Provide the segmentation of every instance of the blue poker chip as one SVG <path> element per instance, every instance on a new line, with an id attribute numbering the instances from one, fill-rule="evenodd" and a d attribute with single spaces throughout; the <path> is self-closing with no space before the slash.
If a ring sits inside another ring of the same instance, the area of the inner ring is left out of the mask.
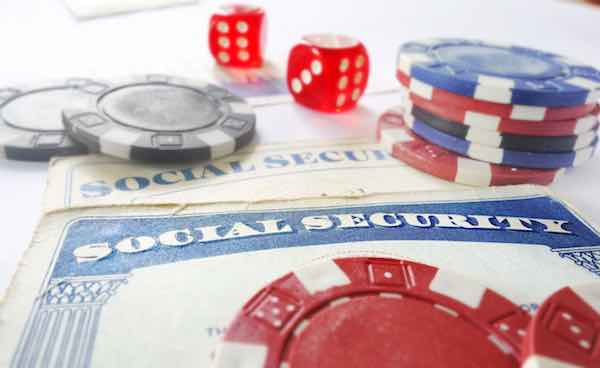
<path id="1" fill-rule="evenodd" d="M 406 124 L 418 135 L 434 144 L 459 154 L 475 159 L 491 163 L 523 168 L 546 169 L 554 169 L 578 166 L 592 157 L 598 142 L 598 137 L 593 141 L 591 145 L 574 151 L 559 153 L 546 153 L 517 151 L 482 145 L 466 140 L 462 139 L 438 130 L 413 116 L 412 114 L 405 112 L 404 119 Z"/>
<path id="2" fill-rule="evenodd" d="M 495 103 L 551 107 L 572 106 L 594 103 L 600 98 L 600 71 L 595 68 L 552 53 L 518 46 L 500 45 L 477 40 L 457 39 L 433 39 L 410 42 L 401 46 L 398 55 L 397 66 L 400 71 L 414 79 L 457 94 Z"/>

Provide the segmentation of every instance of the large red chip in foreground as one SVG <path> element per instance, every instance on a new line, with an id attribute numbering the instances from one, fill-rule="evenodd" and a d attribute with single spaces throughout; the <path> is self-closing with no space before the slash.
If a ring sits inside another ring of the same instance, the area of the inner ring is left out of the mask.
<path id="1" fill-rule="evenodd" d="M 600 368 L 600 282 L 580 286 L 563 288 L 555 293 L 545 300 L 529 326 L 523 349 L 524 368 Z"/>
<path id="2" fill-rule="evenodd" d="M 517 367 L 521 344 L 529 316 L 513 303 L 495 292 L 458 275 L 418 263 L 384 258 L 345 258 L 321 262 L 288 274 L 266 286 L 248 301 L 231 324 L 217 353 L 214 366 L 219 368 L 248 367 L 280 368 L 285 367 L 318 367 L 322 368 L 375 367 L 379 368 L 396 367 Z"/>

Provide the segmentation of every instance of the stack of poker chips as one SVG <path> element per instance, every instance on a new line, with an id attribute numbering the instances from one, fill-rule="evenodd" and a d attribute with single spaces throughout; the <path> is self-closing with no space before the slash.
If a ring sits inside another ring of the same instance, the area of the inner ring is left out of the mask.
<path id="1" fill-rule="evenodd" d="M 529 183 L 550 184 L 566 168 L 581 165 L 592 157 L 598 141 L 597 137 L 600 89 L 600 71 L 558 55 L 522 47 L 492 44 L 487 42 L 461 39 L 437 39 L 405 43 L 400 47 L 397 66 L 397 78 L 408 91 L 404 105 L 384 114 L 379 125 L 380 138 L 393 156 L 420 170 L 447 180 L 472 185 L 499 185 Z"/>

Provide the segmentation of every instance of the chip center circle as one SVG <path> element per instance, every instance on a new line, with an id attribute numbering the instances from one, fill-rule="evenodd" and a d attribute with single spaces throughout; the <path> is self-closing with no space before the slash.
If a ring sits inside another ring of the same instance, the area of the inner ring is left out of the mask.
<path id="1" fill-rule="evenodd" d="M 343 303 L 331 303 L 310 318 L 308 325 L 301 333 L 289 342 L 285 360 L 290 367 L 317 367 L 328 368 L 351 367 L 476 367 L 490 366 L 515 368 L 518 364 L 511 355 L 505 353 L 491 341 L 487 332 L 467 319 L 454 315 L 436 306 L 432 303 L 407 296 L 385 295 L 366 295 L 355 297 Z"/>
<path id="2" fill-rule="evenodd" d="M 1 112 L 3 120 L 8 124 L 15 127 L 35 131 L 63 131 L 64 129 L 61 118 L 62 111 L 67 101 L 69 108 L 84 108 L 87 104 L 89 95 L 77 89 L 69 87 L 55 88 L 42 89 L 26 93 L 6 103 L 2 108 Z"/>
<path id="3" fill-rule="evenodd" d="M 142 84 L 129 86 L 114 90 L 103 96 L 99 103 L 102 111 L 112 119 L 121 124 L 145 130 L 171 132 L 180 132 L 196 130 L 209 127 L 217 122 L 223 115 L 220 109 L 220 103 L 200 90 L 182 86 L 158 84 Z"/>
<path id="4" fill-rule="evenodd" d="M 536 79 L 540 81 L 558 76 L 562 74 L 562 68 L 559 64 L 552 61 L 547 58 L 536 57 L 535 54 L 504 49 L 504 48 L 485 45 L 445 45 L 435 49 L 439 60 L 453 67 L 459 71 L 466 71 L 479 74 L 490 75 L 512 79 Z"/>

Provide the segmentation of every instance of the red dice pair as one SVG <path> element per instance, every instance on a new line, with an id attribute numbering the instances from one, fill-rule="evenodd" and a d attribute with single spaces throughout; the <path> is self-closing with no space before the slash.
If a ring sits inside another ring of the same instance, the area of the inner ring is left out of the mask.
<path id="1" fill-rule="evenodd" d="M 297 102 L 311 108 L 322 111 L 335 112 L 345 111 L 354 107 L 366 89 L 369 76 L 369 58 L 364 45 L 351 37 L 329 34 L 317 34 L 304 37 L 301 43 L 293 47 L 289 55 L 287 77 L 288 88 Z M 247 5 L 228 5 L 220 7 L 217 13 L 213 14 L 210 21 L 209 42 L 211 52 L 218 64 L 226 67 L 247 68 L 258 68 L 262 66 L 266 35 L 266 17 L 263 8 Z"/>
<path id="2" fill-rule="evenodd" d="M 266 18 L 264 9 L 255 6 L 235 4 L 222 6 L 211 16 L 209 28 L 209 40 L 210 50 L 217 63 L 226 67 L 253 68 L 261 67 L 263 63 L 263 54 L 266 38 Z"/>
<path id="3" fill-rule="evenodd" d="M 369 75 L 369 59 L 366 49 L 363 44 L 350 37 L 330 34 L 317 34 L 304 37 L 302 42 L 292 48 L 288 59 L 287 82 L 290 91 L 297 102 L 310 108 L 321 111 L 334 112 L 346 111 L 354 107 L 366 89 Z"/>

